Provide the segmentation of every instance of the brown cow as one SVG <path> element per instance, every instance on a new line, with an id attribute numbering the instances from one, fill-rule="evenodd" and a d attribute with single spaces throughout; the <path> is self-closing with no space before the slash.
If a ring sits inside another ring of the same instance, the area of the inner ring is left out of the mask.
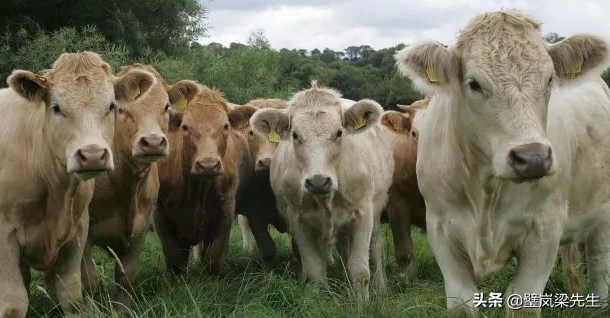
<path id="1" fill-rule="evenodd" d="M 119 287 L 116 309 L 118 313 L 126 314 L 132 300 L 128 293 L 134 286 L 139 257 L 142 250 L 153 208 L 156 204 L 159 187 L 158 169 L 155 161 L 169 153 L 169 145 L 166 137 L 169 117 L 169 99 L 164 85 L 167 85 L 161 76 L 153 67 L 140 64 L 122 67 L 118 75 L 123 75 L 134 69 L 150 72 L 157 80 L 146 93 L 134 92 L 141 95 L 136 99 L 117 104 L 117 111 L 115 115 L 115 132 L 113 149 L 115 169 L 102 175 L 96 180 L 94 196 L 90 205 L 90 217 L 89 234 L 84 254 L 81 271 L 84 289 L 93 293 L 97 289 L 98 279 L 91 253 L 92 246 L 96 245 L 113 251 L 120 262 L 115 263 L 115 280 Z"/>
<path id="2" fill-rule="evenodd" d="M 389 199 L 386 211 L 382 217 L 382 221 L 388 221 L 392 231 L 396 260 L 400 276 L 405 278 L 407 269 L 413 254 L 413 245 L 411 237 L 411 225 L 415 225 L 425 230 L 425 204 L 418 187 L 415 169 L 417 156 L 417 132 L 412 126 L 412 121 L 417 111 L 427 108 L 430 101 L 430 96 L 425 99 L 417 101 L 410 105 L 399 105 L 400 109 L 405 110 L 406 114 L 394 111 L 386 111 L 381 118 L 381 123 L 391 131 L 396 133 L 393 145 L 395 168 L 389 194 Z"/>
<path id="3" fill-rule="evenodd" d="M 111 67 L 94 52 L 63 53 L 48 71 L 41 76 L 28 71 L 14 70 L 7 81 L 11 88 L 0 89 L 0 105 L 4 112 L 0 119 L 0 161 L 0 318 L 25 318 L 29 300 L 30 267 L 45 272 L 44 279 L 47 291 L 59 304 L 66 313 L 74 311 L 74 305 L 82 301 L 80 264 L 89 226 L 88 206 L 94 191 L 94 178 L 103 172 L 114 168 L 113 154 L 109 144 L 113 141 L 115 100 L 122 103 L 136 86 L 145 93 L 153 81 L 150 74 L 135 70 L 114 78 Z"/>
<path id="4" fill-rule="evenodd" d="M 272 267 L 275 259 L 276 249 L 275 243 L 269 234 L 268 225 L 272 225 L 281 233 L 285 233 L 287 229 L 285 221 L 281 218 L 277 209 L 275 196 L 271 188 L 269 172 L 271 161 L 278 143 L 274 142 L 254 132 L 247 121 L 239 130 L 247 139 L 254 166 L 254 173 L 247 184 L 244 193 L 240 198 L 240 208 L 236 211 L 247 219 L 247 223 L 240 219 L 240 228 L 244 237 L 244 245 L 247 241 L 246 235 L 250 234 L 244 230 L 248 224 L 256 241 L 261 260 L 268 270 Z M 256 99 L 236 109 L 244 114 L 246 118 L 250 118 L 257 110 L 266 108 L 283 109 L 287 107 L 288 102 L 280 99 Z"/>
<path id="5" fill-rule="evenodd" d="M 211 273 L 216 274 L 220 271 L 223 256 L 227 246 L 231 227 L 235 214 L 237 193 L 252 169 L 252 162 L 245 138 L 234 129 L 247 121 L 242 112 L 230 109 L 226 101 L 218 90 L 202 86 L 192 81 L 179 81 L 169 90 L 171 104 L 180 104 L 184 99 L 187 103 L 183 112 L 171 112 L 168 139 L 174 150 L 169 157 L 158 162 L 160 186 L 157 208 L 154 214 L 155 229 L 161 240 L 167 266 L 172 273 L 179 274 L 185 269 L 191 247 L 203 241 L 201 260 Z"/>

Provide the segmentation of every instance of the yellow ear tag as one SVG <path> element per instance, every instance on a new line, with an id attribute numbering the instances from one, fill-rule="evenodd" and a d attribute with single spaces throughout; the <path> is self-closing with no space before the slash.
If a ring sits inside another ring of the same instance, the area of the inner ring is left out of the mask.
<path id="1" fill-rule="evenodd" d="M 355 123 L 354 127 L 356 130 L 360 129 L 365 126 L 367 125 L 367 120 L 364 118 L 362 118 L 362 119 Z"/>
<path id="2" fill-rule="evenodd" d="M 129 102 L 130 101 L 136 100 L 134 99 L 137 98 L 140 94 L 141 93 L 139 87 L 136 87 L 132 93 L 128 98 Z"/>
<path id="3" fill-rule="evenodd" d="M 184 111 L 185 108 L 186 110 L 187 102 L 186 98 L 182 98 L 177 102 L 172 105 L 172 108 L 176 110 L 181 112 Z"/>
<path id="4" fill-rule="evenodd" d="M 273 142 L 274 143 L 279 143 L 281 138 L 281 137 L 275 130 L 271 130 L 271 131 L 268 136 L 269 141 Z"/>
<path id="5" fill-rule="evenodd" d="M 573 74 L 577 74 L 581 72 L 582 70 L 582 63 L 578 63 L 574 65 L 574 70 Z"/>
<path id="6" fill-rule="evenodd" d="M 434 71 L 431 67 L 427 67 L 426 70 L 427 75 L 430 81 L 434 83 L 439 82 L 439 80 L 436 75 Z"/>

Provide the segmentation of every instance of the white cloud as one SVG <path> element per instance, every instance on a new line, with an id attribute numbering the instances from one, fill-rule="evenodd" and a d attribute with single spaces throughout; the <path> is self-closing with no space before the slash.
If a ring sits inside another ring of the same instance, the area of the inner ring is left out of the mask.
<path id="1" fill-rule="evenodd" d="M 337 0 L 333 1 L 313 0 L 308 1 L 298 0 L 215 0 L 206 3 L 210 11 L 210 37 L 201 39 L 202 43 L 218 42 L 228 46 L 232 42 L 245 42 L 250 32 L 256 29 L 263 29 L 274 48 L 303 48 L 308 49 L 328 47 L 335 50 L 341 50 L 349 46 L 367 44 L 376 49 L 393 46 L 399 43 L 409 43 L 424 39 L 433 39 L 448 44 L 453 43 L 457 33 L 471 17 L 484 12 L 508 8 L 517 8 L 527 11 L 543 23 L 543 33 L 554 32 L 564 36 L 584 32 L 596 33 L 610 40 L 610 20 L 607 15 L 610 10 L 610 1 L 604 0 L 406 0 Z"/>

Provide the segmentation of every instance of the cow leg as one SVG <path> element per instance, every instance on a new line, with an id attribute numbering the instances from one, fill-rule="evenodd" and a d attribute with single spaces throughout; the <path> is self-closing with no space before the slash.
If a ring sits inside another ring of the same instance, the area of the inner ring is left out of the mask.
<path id="1" fill-rule="evenodd" d="M 0 264 L 0 318 L 25 318 L 28 307 L 28 291 L 23 270 L 24 264 L 20 264 L 20 249 L 16 238 L 0 228 Z M 27 271 L 29 274 L 29 266 Z"/>
<path id="2" fill-rule="evenodd" d="M 588 275 L 594 294 L 600 297 L 600 304 L 607 305 L 610 280 L 610 231 L 608 230 L 610 226 L 610 220 L 607 219 L 600 222 L 592 232 L 588 236 L 586 240 L 586 255 Z"/>
<path id="3" fill-rule="evenodd" d="M 267 270 L 269 270 L 273 267 L 276 253 L 276 248 L 275 243 L 271 237 L 269 233 L 267 223 L 259 217 L 249 218 L 250 228 L 252 229 L 254 237 L 257 243 L 260 258 Z"/>
<path id="4" fill-rule="evenodd" d="M 247 252 L 252 252 L 253 248 L 252 243 L 252 235 L 251 228 L 249 220 L 246 216 L 240 215 L 237 216 L 237 217 L 240 230 L 242 235 L 242 239 L 243 249 Z"/>
<path id="5" fill-rule="evenodd" d="M 78 311 L 76 307 L 83 304 L 82 287 L 81 264 L 88 235 L 89 219 L 89 214 L 85 211 L 76 227 L 76 233 L 74 238 L 66 243 L 59 251 L 56 262 L 50 270 L 45 273 L 45 282 L 50 294 L 55 296 L 60 306 L 65 313 L 74 313 Z"/>
<path id="6" fill-rule="evenodd" d="M 90 295 L 94 295 L 97 290 L 99 282 L 98 274 L 95 265 L 92 255 L 91 251 L 92 245 L 90 241 L 88 241 L 85 246 L 81 263 L 81 275 L 82 285 L 85 293 Z"/>
<path id="7" fill-rule="evenodd" d="M 221 269 L 224 256 L 227 249 L 230 236 L 232 222 L 233 220 L 232 214 L 223 213 L 224 217 L 220 222 L 217 232 L 210 245 L 206 249 L 205 257 L 201 259 L 205 260 L 205 266 L 212 275 L 218 275 Z M 234 212 L 234 204 L 231 205 Z"/>
<path id="8" fill-rule="evenodd" d="M 373 227 L 369 250 L 371 271 L 373 274 L 373 281 L 376 291 L 378 295 L 385 295 L 387 291 L 387 282 L 383 264 L 382 251 L 382 240 L 380 228 L 380 221 L 377 216 L 373 221 L 374 226 Z"/>
<path id="9" fill-rule="evenodd" d="M 411 223 L 408 204 L 404 199 L 393 196 L 388 205 L 387 210 L 390 228 L 391 228 L 394 245 L 396 262 L 398 267 L 399 276 L 402 278 L 406 278 L 407 270 L 411 260 L 413 252 L 413 245 L 411 237 Z"/>
<path id="10" fill-rule="evenodd" d="M 466 316 L 470 315 L 474 315 L 477 310 L 473 305 L 473 301 L 474 295 L 477 291 L 472 264 L 461 255 L 453 248 L 451 243 L 445 235 L 445 231 L 442 227 L 442 222 L 434 217 L 434 213 L 429 208 L 426 222 L 427 226 L 427 237 L 435 258 L 441 270 L 444 279 L 447 305 L 447 309 L 458 316 L 462 315 Z"/>
<path id="11" fill-rule="evenodd" d="M 119 287 L 117 298 L 117 304 L 115 304 L 115 308 L 116 312 L 122 315 L 128 314 L 132 299 L 130 293 L 134 293 L 135 282 L 135 278 L 138 266 L 139 257 L 142 251 L 148 230 L 145 231 L 131 240 L 130 244 L 123 254 L 119 258 L 120 263 L 115 261 L 115 281 Z"/>
<path id="12" fill-rule="evenodd" d="M 526 237 L 517 256 L 517 262 L 516 271 L 512 286 L 509 286 L 505 294 L 507 299 L 508 295 L 517 294 L 524 298 L 525 293 L 538 294 L 543 294 L 545 287 L 557 258 L 561 229 L 557 228 L 552 228 L 553 224 L 549 226 L 536 231 L 531 231 Z M 517 310 L 512 310 L 505 304 L 508 316 L 513 315 L 519 317 L 540 317 L 541 308 L 524 308 Z"/>
<path id="13" fill-rule="evenodd" d="M 155 230 L 161 242 L 163 252 L 166 265 L 169 272 L 175 275 L 181 275 L 186 269 L 187 264 L 190 251 L 190 246 L 187 244 L 183 244 L 179 242 L 171 235 L 169 230 L 165 221 L 160 219 L 164 217 L 158 213 L 155 213 Z"/>
<path id="14" fill-rule="evenodd" d="M 361 217 L 355 219 L 350 233 L 351 241 L 347 265 L 351 282 L 355 285 L 356 290 L 359 291 L 364 298 L 368 298 L 368 291 L 370 279 L 370 266 L 369 268 L 370 257 L 369 252 L 371 244 L 371 239 L 374 226 L 374 220 L 372 203 L 368 202 L 361 214 Z"/>
<path id="15" fill-rule="evenodd" d="M 295 223 L 290 225 L 291 232 L 294 243 L 300 256 L 301 262 L 302 279 L 308 282 L 321 285 L 326 285 L 327 281 L 326 273 L 327 259 L 327 251 L 321 245 L 327 246 L 327 244 L 320 244 L 313 235 L 308 235 L 307 231 L 299 224 L 297 220 L 290 220 Z"/>
<path id="16" fill-rule="evenodd" d="M 341 259 L 340 260 L 343 267 L 346 273 L 348 273 L 349 272 L 348 267 L 348 263 L 350 247 L 351 239 L 350 234 L 343 231 L 338 235 L 338 237 L 337 248 Z"/>

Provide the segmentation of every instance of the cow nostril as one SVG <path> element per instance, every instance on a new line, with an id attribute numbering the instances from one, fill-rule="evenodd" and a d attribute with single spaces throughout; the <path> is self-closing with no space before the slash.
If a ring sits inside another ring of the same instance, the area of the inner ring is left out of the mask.
<path id="1" fill-rule="evenodd" d="M 330 177 L 326 177 L 326 178 L 323 183 L 323 186 L 326 187 L 330 185 L 331 183 L 331 179 Z"/>
<path id="2" fill-rule="evenodd" d="M 81 149 L 77 150 L 77 154 L 79 161 L 84 162 L 88 161 L 87 160 L 87 157 L 83 154 L 81 150 L 79 150 Z"/>
<path id="3" fill-rule="evenodd" d="M 106 149 L 104 149 L 101 158 L 102 161 L 106 160 L 107 156 L 108 156 L 108 150 Z"/>
<path id="4" fill-rule="evenodd" d="M 520 155 L 517 151 L 513 150 L 511 150 L 510 153 L 510 158 L 515 165 L 527 165 L 527 160 L 521 156 Z"/>
<path id="5" fill-rule="evenodd" d="M 150 146 L 150 143 L 145 139 L 147 138 L 143 137 L 140 139 L 140 143 L 143 145 L 141 146 L 148 147 Z"/>
<path id="6" fill-rule="evenodd" d="M 160 146 L 166 146 L 167 142 L 167 138 L 164 137 L 161 139 Z"/>

